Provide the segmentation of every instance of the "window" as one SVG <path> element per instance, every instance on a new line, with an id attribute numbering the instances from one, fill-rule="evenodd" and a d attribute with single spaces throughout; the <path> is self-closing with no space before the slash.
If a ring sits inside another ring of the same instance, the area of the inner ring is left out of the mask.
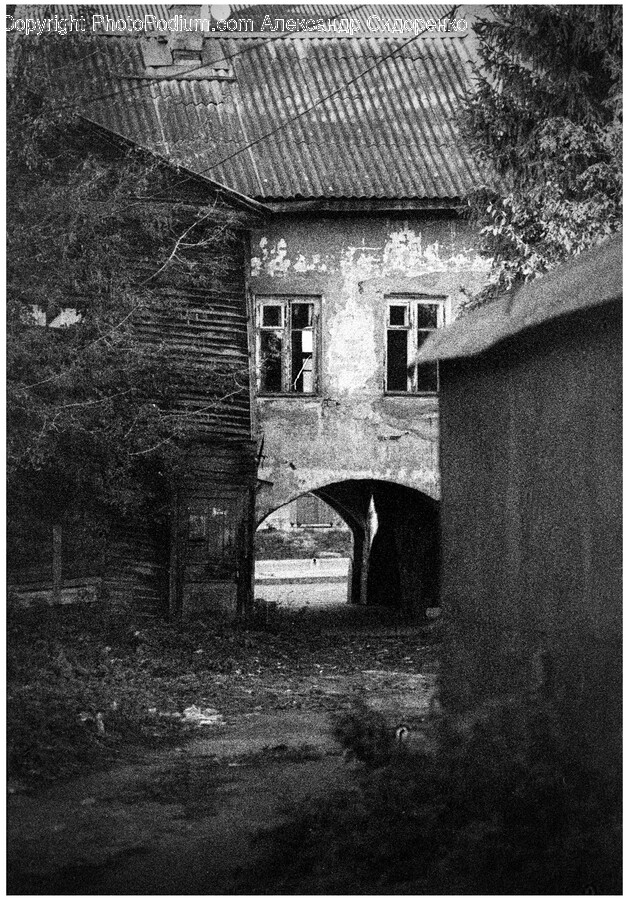
<path id="1" fill-rule="evenodd" d="M 318 343 L 319 297 L 275 297 L 258 300 L 258 387 L 261 394 L 315 394 L 318 389 Z"/>
<path id="2" fill-rule="evenodd" d="M 213 496 L 204 498 L 196 496 L 190 503 L 187 510 L 188 526 L 188 544 L 186 550 L 187 564 L 194 567 L 198 566 L 217 573 L 228 566 L 236 545 L 236 540 L 238 517 L 238 506 L 234 498 Z"/>
<path id="3" fill-rule="evenodd" d="M 32 321 L 38 326 L 58 329 L 72 326 L 82 321 L 82 317 L 76 308 L 69 307 L 63 308 L 58 308 L 52 311 L 46 311 L 40 306 L 34 304 L 31 308 L 31 313 Z"/>
<path id="4" fill-rule="evenodd" d="M 414 297 L 401 295 L 387 297 L 386 354 L 386 366 L 385 389 L 386 393 L 404 393 L 427 394 L 437 393 L 439 386 L 439 375 L 438 364 L 413 365 L 413 360 L 430 333 L 445 324 L 446 298 L 426 296 Z"/>

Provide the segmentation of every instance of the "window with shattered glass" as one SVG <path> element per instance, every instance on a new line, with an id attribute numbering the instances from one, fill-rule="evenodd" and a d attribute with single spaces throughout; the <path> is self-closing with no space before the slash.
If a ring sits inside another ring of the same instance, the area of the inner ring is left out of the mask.
<path id="1" fill-rule="evenodd" d="M 407 393 L 426 395 L 438 393 L 439 387 L 439 368 L 437 363 L 418 365 L 414 363 L 417 354 L 428 337 L 434 330 L 443 326 L 446 320 L 446 297 L 396 295 L 387 298 L 386 340 L 385 363 L 385 391 L 392 394 Z"/>
<path id="2" fill-rule="evenodd" d="M 291 297 L 259 298 L 258 303 L 258 387 L 261 394 L 316 394 L 318 390 L 318 330 L 320 299 L 316 297 Z"/>

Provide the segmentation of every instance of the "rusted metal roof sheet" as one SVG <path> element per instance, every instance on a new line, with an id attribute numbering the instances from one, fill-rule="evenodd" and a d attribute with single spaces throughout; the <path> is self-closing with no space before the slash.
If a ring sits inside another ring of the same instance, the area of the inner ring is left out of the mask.
<path id="1" fill-rule="evenodd" d="M 247 196 L 263 200 L 327 198 L 436 199 L 456 200 L 478 185 L 481 175 L 473 158 L 465 150 L 459 130 L 461 99 L 468 85 L 471 63 L 471 39 L 441 34 L 411 40 L 407 37 L 337 37 L 305 36 L 282 39 L 211 37 L 233 70 L 234 80 L 217 80 L 208 66 L 167 79 L 146 78 L 140 40 L 122 37 L 100 37 L 102 53 L 85 55 L 86 78 L 80 84 L 84 113 L 99 124 L 194 171 L 207 176 Z"/>
<path id="2" fill-rule="evenodd" d="M 547 274 L 443 329 L 435 332 L 425 343 L 415 362 L 422 363 L 473 356 L 488 350 L 496 344 L 525 330 L 565 315 L 612 301 L 622 296 L 622 235 L 617 235 L 558 267 Z"/>

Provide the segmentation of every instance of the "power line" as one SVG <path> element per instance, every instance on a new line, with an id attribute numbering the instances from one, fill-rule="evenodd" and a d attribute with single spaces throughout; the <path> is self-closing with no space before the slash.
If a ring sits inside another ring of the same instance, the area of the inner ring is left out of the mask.
<path id="1" fill-rule="evenodd" d="M 200 170 L 191 170 L 191 174 L 188 178 L 204 175 L 223 165 L 227 162 L 283 130 L 324 103 L 340 94 L 374 70 L 398 54 L 414 41 L 421 37 L 430 29 L 426 27 L 413 36 L 386 55 L 378 59 L 370 66 L 347 81 L 337 88 L 316 100 L 300 112 L 281 123 L 270 131 L 241 147 L 222 159 Z M 155 83 L 152 79 L 146 83 L 140 82 L 131 86 L 127 91 L 123 90 L 115 91 L 110 94 L 89 98 L 90 102 L 105 99 L 112 96 L 118 97 L 138 88 L 150 87 Z M 461 4 L 457 4 L 441 19 L 452 18 Z M 295 37 L 294 33 L 267 38 L 264 43 L 287 37 Z M 257 41 L 255 45 L 238 52 L 234 56 L 258 48 Z M 190 71 L 195 71 L 200 68 L 196 66 L 184 73 L 179 73 L 179 79 Z M 353 11 L 361 7 L 355 7 Z"/>
<path id="2" fill-rule="evenodd" d="M 214 61 L 213 66 L 218 62 L 227 62 L 243 54 L 257 50 L 263 45 L 279 40 L 297 37 L 304 32 L 291 32 L 270 36 L 263 40 L 251 34 L 255 43 L 231 54 L 225 55 Z M 78 98 L 93 102 L 129 93 L 134 90 L 149 87 L 154 83 L 163 79 L 147 76 L 145 81 L 139 81 L 137 85 L 131 85 L 126 89 L 115 90 L 107 94 L 94 96 L 87 98 Z M 203 70 L 208 65 L 196 64 L 182 72 L 178 72 L 163 80 L 177 81 L 185 80 L 187 75 Z M 367 4 L 361 4 L 332 16 L 327 16 L 328 20 L 334 20 L 346 17 L 365 7 Z M 100 47 L 78 60 L 81 62 L 99 53 Z M 68 67 L 72 64 L 66 63 L 51 70 L 55 72 Z M 220 40 L 231 39 L 230 33 L 226 32 L 224 38 L 222 34 L 217 38 Z M 117 77 L 124 79 L 130 77 L 122 74 Z M 125 59 L 131 58 L 129 53 Z"/>
<path id="3" fill-rule="evenodd" d="M 76 96 L 71 99 L 92 103 L 114 98 L 120 98 L 153 86 L 160 81 L 183 81 L 189 75 L 207 68 L 207 65 L 195 63 L 195 65 L 181 72 L 174 73 L 171 77 L 159 78 L 147 76 L 145 80 L 138 80 L 126 87 L 119 87 L 109 93 L 92 96 Z M 291 32 L 267 37 L 263 40 L 252 36 L 254 43 L 230 55 L 223 56 L 215 62 L 227 62 L 236 57 L 255 50 L 271 42 L 284 39 L 297 37 L 298 33 Z M 77 65 L 98 54 L 102 48 L 99 47 L 77 60 L 54 67 L 50 71 L 55 72 L 68 68 L 72 65 Z M 334 16 L 328 16 L 328 19 L 333 20 L 346 17 L 363 8 L 366 4 L 361 4 Z M 64 98 L 59 101 L 59 106 L 64 105 L 68 100 Z M 131 49 L 123 59 L 128 61 L 131 56 Z M 131 77 L 120 73 L 119 79 L 127 79 Z M 223 40 L 230 39 L 227 32 L 224 38 L 217 38 Z M 48 78 L 51 72 L 47 72 Z"/>
<path id="4" fill-rule="evenodd" d="M 188 75 L 202 70 L 208 66 L 196 64 L 194 66 L 181 72 L 174 73 L 169 77 L 160 78 L 147 76 L 146 81 L 142 80 L 126 88 L 120 88 L 105 94 L 80 98 L 92 102 L 118 97 L 149 87 L 162 80 L 175 81 L 185 80 Z M 213 66 L 218 62 L 228 62 L 237 57 L 260 49 L 260 47 L 275 41 L 299 37 L 306 34 L 313 39 L 324 39 L 318 33 L 304 32 L 291 32 L 267 37 L 263 41 L 259 36 L 252 34 L 250 39 L 255 42 L 231 54 L 226 54 L 213 62 Z M 331 16 L 326 16 L 330 20 L 345 18 L 370 4 L 360 4 Z M 458 4 L 452 11 L 440 17 L 440 21 L 451 17 L 458 7 Z M 224 36 L 218 36 L 217 39 L 222 40 L 232 39 L 228 31 Z M 420 37 L 427 32 L 427 28 L 412 38 Z M 117 77 L 124 79 L 131 77 L 122 74 Z M 86 59 L 97 52 L 95 50 L 93 54 L 87 54 Z M 352 36 L 348 34 L 348 38 Z M 59 66 L 63 68 L 67 66 Z"/>
<path id="5" fill-rule="evenodd" d="M 338 88 L 325 95 L 299 113 L 291 117 L 270 131 L 212 165 L 196 173 L 202 175 L 222 165 L 236 156 L 274 135 L 316 108 L 344 91 L 359 80 L 400 52 L 412 42 L 426 33 L 429 29 L 425 28 L 385 56 L 379 59 L 366 69 L 347 81 Z M 458 8 L 458 3 L 447 16 L 452 17 Z"/>
<path id="6" fill-rule="evenodd" d="M 370 66 L 332 91 L 317 100 L 299 113 L 291 117 L 268 132 L 235 151 L 230 155 L 203 169 L 193 171 L 194 175 L 204 175 L 223 165 L 223 164 L 260 143 L 289 126 L 321 105 L 344 91 L 378 67 L 395 56 L 411 43 L 425 34 L 430 29 L 426 27 L 389 53 L 375 62 Z M 443 18 L 452 18 L 460 4 L 456 4 Z"/>

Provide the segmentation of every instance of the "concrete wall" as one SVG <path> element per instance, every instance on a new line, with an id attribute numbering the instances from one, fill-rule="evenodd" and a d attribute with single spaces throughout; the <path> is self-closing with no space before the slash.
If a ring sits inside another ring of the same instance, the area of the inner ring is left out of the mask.
<path id="1" fill-rule="evenodd" d="M 441 516 L 443 544 L 442 601 L 448 625 L 444 643 L 440 699 L 452 709 L 468 710 L 504 694 L 522 696 L 536 691 L 556 701 L 582 750 L 616 765 L 620 758 L 622 663 L 622 351 L 621 300 L 532 329 L 482 356 L 445 363 L 441 393 L 442 463 L 443 494 Z"/>
<path id="2" fill-rule="evenodd" d="M 437 445 L 437 397 L 384 396 L 386 294 L 419 293 L 448 296 L 453 316 L 465 292 L 474 293 L 485 281 L 488 265 L 476 253 L 477 239 L 466 225 L 448 213 L 408 213 L 392 215 L 284 216 L 252 233 L 250 286 L 255 297 L 279 294 L 320 295 L 322 346 L 320 396 L 259 398 L 258 405 L 264 444 L 258 472 L 259 484 L 257 516 L 259 521 L 272 510 L 308 490 L 349 479 L 381 479 L 414 488 L 435 499 L 439 496 Z"/>

